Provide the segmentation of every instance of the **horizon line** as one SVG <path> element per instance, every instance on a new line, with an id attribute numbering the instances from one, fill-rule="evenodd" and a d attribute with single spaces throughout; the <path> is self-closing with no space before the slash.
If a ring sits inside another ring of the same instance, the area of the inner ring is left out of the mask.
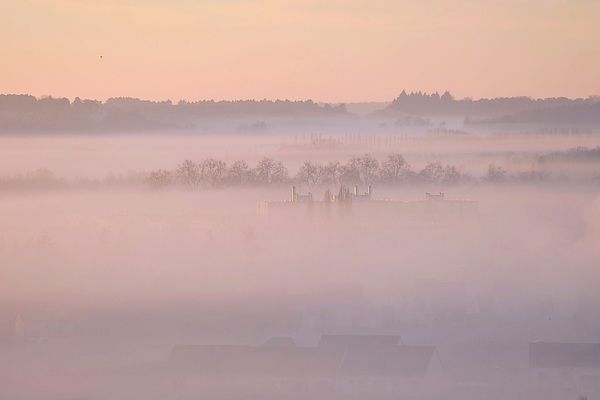
<path id="1" fill-rule="evenodd" d="M 195 103 L 196 102 L 227 102 L 250 101 L 258 102 L 263 101 L 274 102 L 278 101 L 301 102 L 311 101 L 316 104 L 328 104 L 333 105 L 370 103 L 374 104 L 381 103 L 391 103 L 403 92 L 409 94 L 415 94 L 420 92 L 424 95 L 441 94 L 448 91 L 452 96 L 452 92 L 446 90 L 429 92 L 420 90 L 414 91 L 401 90 L 397 96 L 387 100 L 364 100 L 338 101 L 316 100 L 312 98 L 209 98 L 183 99 L 173 100 L 169 98 L 164 99 L 150 98 L 145 98 L 125 95 L 102 98 L 91 98 L 79 96 L 73 97 L 47 94 L 41 95 L 37 95 L 29 93 L 0 93 L 0 96 L 31 96 L 38 100 L 49 98 L 56 99 L 67 99 L 71 104 L 78 98 L 83 101 L 88 100 L 104 103 L 111 99 L 128 99 L 154 102 L 159 103 L 170 102 L 175 105 L 181 102 Z M 505 99 L 527 98 L 533 100 L 556 99 L 581 100 L 600 98 L 600 94 L 591 94 L 593 95 L 575 97 L 561 96 L 539 97 L 524 95 L 485 97 L 480 97 L 476 98 L 468 96 L 462 97 L 453 97 L 455 101 L 468 100 L 477 101 L 482 100 Z"/>

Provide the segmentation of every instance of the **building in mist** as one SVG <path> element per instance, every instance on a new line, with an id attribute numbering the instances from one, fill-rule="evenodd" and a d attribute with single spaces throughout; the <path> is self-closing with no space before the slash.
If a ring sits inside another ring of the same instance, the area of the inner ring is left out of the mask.
<path id="1" fill-rule="evenodd" d="M 16 339 L 21 338 L 25 335 L 25 325 L 23 320 L 20 315 L 12 314 L 6 315 L 0 315 L 0 341 L 11 341 Z"/>
<path id="2" fill-rule="evenodd" d="M 426 200 L 441 201 L 443 201 L 445 197 L 445 194 L 442 192 L 436 193 L 438 194 L 426 192 Z"/>
<path id="3" fill-rule="evenodd" d="M 477 202 L 469 199 L 457 199 L 447 198 L 445 193 L 425 193 L 424 199 L 406 200 L 379 198 L 375 198 L 372 186 L 368 185 L 365 191 L 361 192 L 358 185 L 354 185 L 352 189 L 342 184 L 336 194 L 328 188 L 320 199 L 314 197 L 312 192 L 303 195 L 296 186 L 292 186 L 290 200 L 270 201 L 260 201 L 257 206 L 259 216 L 280 215 L 291 212 L 295 214 L 306 212 L 315 215 L 321 214 L 326 215 L 338 214 L 343 215 L 349 215 L 348 210 L 352 210 L 352 215 L 357 216 L 361 214 L 368 216 L 373 213 L 379 213 L 386 217 L 394 216 L 441 217 L 452 215 L 464 216 L 472 214 L 477 208 Z"/>
<path id="4" fill-rule="evenodd" d="M 406 390 L 414 390 L 425 377 L 435 351 L 435 346 L 411 346 L 399 344 L 400 336 L 390 335 L 323 335 L 317 346 L 297 346 L 291 338 L 274 338 L 259 346 L 239 345 L 175 345 L 170 358 L 170 366 L 184 392 L 205 392 L 210 389 L 217 390 L 216 381 L 224 385 L 217 389 L 229 392 L 251 393 L 255 390 L 280 390 L 279 395 L 285 396 L 298 390 L 305 394 L 352 393 L 366 390 L 371 393 L 402 393 Z"/>
<path id="5" fill-rule="evenodd" d="M 0 340 L 17 340 L 34 341 L 73 337 L 77 332 L 79 328 L 75 322 L 58 316 L 42 315 L 35 313 L 25 313 L 23 314 L 11 314 L 0 316 Z"/>
<path id="6" fill-rule="evenodd" d="M 569 343 L 547 342 L 534 342 L 529 344 L 529 366 L 531 371 L 533 388 L 536 392 L 549 398 L 559 397 L 564 398 L 576 396 L 595 398 L 600 395 L 600 343 Z"/>
<path id="7" fill-rule="evenodd" d="M 312 193 L 302 194 L 297 190 L 296 186 L 292 186 L 291 192 L 291 196 L 290 201 L 293 203 L 301 203 L 312 202 L 313 200 Z"/>
<path id="8" fill-rule="evenodd" d="M 354 185 L 353 190 L 353 194 L 352 199 L 356 201 L 367 200 L 372 200 L 372 186 L 368 184 L 366 192 L 362 193 L 360 193 L 358 185 Z"/>

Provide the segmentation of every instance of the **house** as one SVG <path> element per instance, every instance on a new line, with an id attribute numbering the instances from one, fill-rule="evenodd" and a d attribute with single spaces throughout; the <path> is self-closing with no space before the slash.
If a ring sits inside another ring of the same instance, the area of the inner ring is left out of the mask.
<path id="1" fill-rule="evenodd" d="M 173 385 L 189 393 L 211 394 L 227 392 L 265 395 L 262 391 L 284 398 L 299 391 L 307 395 L 358 392 L 369 394 L 391 393 L 404 394 L 406 388 L 413 389 L 418 385 L 417 381 L 425 376 L 435 350 L 434 346 L 408 346 L 399 344 L 399 336 L 387 335 L 323 335 L 317 346 L 298 346 L 289 338 L 274 338 L 259 346 L 239 345 L 176 345 L 173 349 L 169 362 L 177 383 Z"/>
<path id="2" fill-rule="evenodd" d="M 535 390 L 543 392 L 547 391 L 551 394 L 586 396 L 590 398 L 596 398 L 600 393 L 600 343 L 570 343 L 548 342 L 534 342 L 529 344 L 529 362 L 532 384 Z"/>

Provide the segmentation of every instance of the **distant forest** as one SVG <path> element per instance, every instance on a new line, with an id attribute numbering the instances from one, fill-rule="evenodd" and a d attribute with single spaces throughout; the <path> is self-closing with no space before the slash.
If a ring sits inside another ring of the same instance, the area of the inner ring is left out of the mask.
<path id="1" fill-rule="evenodd" d="M 461 99 L 456 99 L 447 91 L 440 96 L 438 92 L 430 94 L 419 92 L 403 92 L 389 104 L 383 111 L 399 111 L 416 115 L 423 114 L 441 115 L 446 114 L 469 115 L 499 115 L 510 114 L 530 110 L 549 109 L 566 106 L 590 105 L 600 103 L 600 96 L 572 99 L 564 97 L 536 99 L 523 96 L 473 100 L 469 98 Z"/>
<path id="2" fill-rule="evenodd" d="M 111 98 L 105 101 L 45 97 L 39 98 L 29 95 L 0 95 L 0 133 L 41 132 L 137 132 L 179 130 L 213 131 L 218 132 L 233 130 L 237 132 L 258 133 L 266 131 L 271 121 L 286 120 L 277 126 L 283 133 L 288 129 L 313 129 L 343 132 L 356 126 L 356 115 L 349 112 L 344 104 L 320 104 L 313 101 L 261 100 L 218 101 L 208 100 L 192 102 L 151 101 L 132 98 Z M 564 97 L 540 99 L 521 97 L 482 99 L 455 99 L 448 91 L 441 95 L 418 92 L 407 93 L 403 92 L 385 108 L 367 113 L 362 129 L 378 127 L 377 120 L 386 119 L 420 121 L 420 117 L 435 116 L 463 116 L 465 127 L 506 124 L 577 125 L 600 125 L 600 97 L 569 99 Z"/>
<path id="3" fill-rule="evenodd" d="M 407 93 L 404 91 L 395 99 L 384 109 L 375 114 L 382 115 L 397 115 L 397 113 L 423 116 L 440 115 L 449 115 L 466 116 L 465 125 L 484 124 L 506 124 L 529 123 L 558 125 L 563 124 L 600 124 L 600 97 L 596 96 L 585 98 L 570 99 L 564 97 L 537 99 L 526 97 L 514 97 L 472 100 L 468 98 L 462 99 L 455 99 L 448 91 L 440 95 L 436 93 L 430 94 L 419 92 Z"/>
<path id="4" fill-rule="evenodd" d="M 194 102 L 180 101 L 175 104 L 170 101 L 151 101 L 132 98 L 110 98 L 104 102 L 93 100 L 83 100 L 78 97 L 72 102 L 68 99 L 47 97 L 39 98 L 29 95 L 0 95 L 0 132 L 71 131 L 138 131 L 168 129 L 191 129 L 199 121 L 212 118 L 217 119 L 271 116 L 294 117 L 319 117 L 336 116 L 348 114 L 344 105 L 317 104 L 311 100 L 301 101 L 277 100 L 257 100 L 219 101 L 207 100 Z M 261 122 L 249 127 L 260 130 Z"/>

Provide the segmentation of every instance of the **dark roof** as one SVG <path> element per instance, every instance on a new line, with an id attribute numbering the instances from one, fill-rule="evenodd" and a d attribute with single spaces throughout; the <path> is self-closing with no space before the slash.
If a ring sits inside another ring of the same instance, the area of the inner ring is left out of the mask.
<path id="1" fill-rule="evenodd" d="M 431 346 L 400 346 L 396 344 L 399 338 L 392 336 L 371 336 L 338 335 L 322 337 L 319 347 L 303 347 L 291 345 L 288 340 L 276 340 L 276 345 L 253 346 L 225 345 L 176 345 L 171 355 L 171 365 L 175 368 L 189 370 L 202 374 L 218 375 L 286 376 L 291 377 L 314 376 L 423 376 L 426 372 L 435 348 Z"/>
<path id="2" fill-rule="evenodd" d="M 319 352 L 318 348 L 296 347 L 257 346 L 216 345 L 175 345 L 171 357 L 172 365 L 176 368 L 180 368 L 208 375 L 281 376 L 301 376 L 320 375 L 325 376 L 334 374 L 336 369 L 336 360 Z"/>
<path id="3" fill-rule="evenodd" d="M 421 376 L 425 375 L 435 348 L 431 346 L 376 346 L 374 347 L 350 347 L 342 351 L 338 351 L 334 352 L 339 360 L 338 369 L 338 374 L 348 376 Z"/>
<path id="4" fill-rule="evenodd" d="M 293 339 L 289 337 L 273 337 L 269 339 L 262 345 L 264 346 L 281 347 L 295 347 L 296 345 Z"/>
<path id="5" fill-rule="evenodd" d="M 319 346 L 322 347 L 342 349 L 361 347 L 361 348 L 368 347 L 370 348 L 375 347 L 384 347 L 397 346 L 400 340 L 400 336 L 396 335 L 324 335 L 320 337 Z"/>
<path id="6" fill-rule="evenodd" d="M 600 368 L 600 343 L 562 343 L 540 342 L 529 343 L 529 365 L 533 368 L 562 368 L 566 367 L 587 368 Z"/>

